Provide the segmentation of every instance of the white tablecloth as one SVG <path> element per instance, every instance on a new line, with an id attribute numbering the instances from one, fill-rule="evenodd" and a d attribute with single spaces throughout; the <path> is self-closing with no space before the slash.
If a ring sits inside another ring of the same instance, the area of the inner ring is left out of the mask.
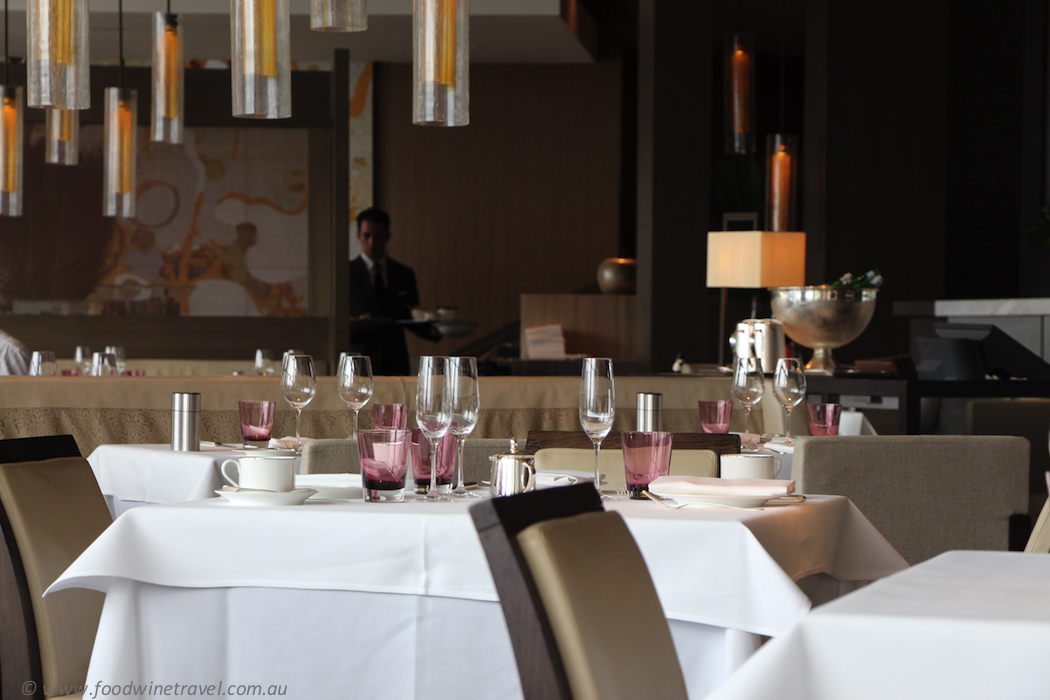
<path id="1" fill-rule="evenodd" d="M 308 649 L 335 644 L 349 656 L 365 652 L 346 640 L 347 627 L 361 626 L 382 637 L 406 624 L 400 612 L 387 621 L 387 603 L 393 594 L 399 610 L 407 606 L 448 624 L 412 623 L 415 654 L 432 655 L 414 662 L 419 697 L 456 697 L 458 680 L 432 693 L 428 668 L 447 659 L 450 672 L 457 649 L 472 656 L 471 665 L 491 664 L 516 677 L 512 655 L 489 571 L 465 503 L 366 504 L 361 502 L 322 502 L 287 508 L 243 508 L 216 500 L 133 509 L 121 516 L 51 588 L 88 587 L 109 592 L 88 680 L 108 683 L 153 680 L 185 668 L 174 640 L 191 639 L 220 624 L 224 643 L 239 652 L 195 656 L 182 681 L 237 677 L 246 683 L 287 665 L 270 657 L 286 652 L 311 672 L 300 672 L 301 696 L 345 697 L 345 686 L 333 685 L 332 676 L 316 673 Z M 699 698 L 742 660 L 756 640 L 739 633 L 781 635 L 808 611 L 811 602 L 794 581 L 826 585 L 830 577 L 843 582 L 870 581 L 902 569 L 907 565 L 845 497 L 814 497 L 804 504 L 753 511 L 694 508 L 672 511 L 653 503 L 618 500 L 608 506 L 622 512 L 647 561 L 665 611 L 673 625 L 692 694 Z M 285 645 L 285 624 L 299 613 L 319 625 L 294 631 L 313 640 L 293 649 Z M 387 675 L 401 668 L 403 659 L 381 665 Z M 827 598 L 840 592 L 833 583 L 816 595 Z M 516 680 L 513 692 L 490 697 L 518 697 Z M 129 641 L 129 628 L 141 637 Z M 491 625 L 502 632 L 489 637 Z"/>
<path id="2" fill-rule="evenodd" d="M 1045 655 L 1050 647 L 1050 555 L 1003 552 L 958 551 L 945 553 L 813 611 L 788 634 L 770 641 L 711 696 L 711 700 L 745 699 L 816 700 L 911 698 L 926 700 L 1009 698 L 1040 698 L 1050 696 L 1050 676 Z"/>

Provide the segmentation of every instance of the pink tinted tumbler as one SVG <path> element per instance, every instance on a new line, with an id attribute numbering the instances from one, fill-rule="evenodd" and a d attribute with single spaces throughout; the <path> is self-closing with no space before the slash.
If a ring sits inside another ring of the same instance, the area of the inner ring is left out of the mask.
<path id="1" fill-rule="evenodd" d="M 267 447 L 271 438 L 274 419 L 275 401 L 238 401 L 243 446 Z"/>
<path id="2" fill-rule="evenodd" d="M 621 439 L 627 487 L 631 498 L 644 499 L 643 490 L 647 489 L 651 481 L 660 476 L 668 476 L 670 462 L 673 434 L 669 432 L 654 432 L 632 431 L 630 432 L 621 432 Z"/>
<path id="3" fill-rule="evenodd" d="M 810 434 L 814 436 L 833 436 L 838 435 L 839 423 L 842 408 L 840 404 L 821 403 L 807 405 Z"/>
<path id="4" fill-rule="evenodd" d="M 412 468 L 417 494 L 424 494 L 428 492 L 430 487 L 432 458 L 430 443 L 419 428 L 412 428 L 411 433 L 411 446 Z M 450 489 L 456 460 L 456 436 L 448 433 L 438 441 L 436 482 L 438 493 L 448 493 Z"/>
<path id="5" fill-rule="evenodd" d="M 406 430 L 373 430 L 358 430 L 358 443 L 360 455 L 364 500 L 368 502 L 402 502 L 403 498 L 409 450 L 410 433 Z"/>
<path id="6" fill-rule="evenodd" d="M 402 430 L 407 429 L 408 409 L 406 404 L 372 404 L 373 429 Z"/>
<path id="7" fill-rule="evenodd" d="M 710 401 L 698 401 L 702 432 L 712 434 L 727 434 L 729 430 L 732 408 L 732 400 L 714 400 Z"/>

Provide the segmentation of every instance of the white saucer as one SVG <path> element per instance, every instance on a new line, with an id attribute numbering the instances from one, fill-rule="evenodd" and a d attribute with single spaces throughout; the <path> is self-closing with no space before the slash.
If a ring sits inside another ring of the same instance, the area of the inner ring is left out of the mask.
<path id="1" fill-rule="evenodd" d="M 316 494 L 310 497 L 316 500 L 362 500 L 361 474 L 310 474 L 296 476 L 296 487 L 316 490 Z"/>
<path id="2" fill-rule="evenodd" d="M 659 493 L 650 489 L 653 494 L 662 498 L 670 499 L 681 505 L 712 506 L 731 506 L 741 508 L 756 508 L 764 506 L 771 498 L 766 496 L 709 495 L 690 495 L 674 493 Z"/>
<path id="3" fill-rule="evenodd" d="M 214 492 L 232 504 L 244 506 L 278 506 L 301 505 L 318 491 L 314 489 L 302 488 L 287 492 L 278 492 L 244 489 L 237 489 L 230 487 L 224 487 Z"/>

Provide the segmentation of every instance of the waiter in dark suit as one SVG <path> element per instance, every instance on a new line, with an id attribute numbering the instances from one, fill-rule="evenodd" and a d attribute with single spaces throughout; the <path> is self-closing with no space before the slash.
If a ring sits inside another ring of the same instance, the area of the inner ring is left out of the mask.
<path id="1" fill-rule="evenodd" d="M 390 258 L 386 251 L 390 236 L 390 217 L 384 210 L 371 206 L 357 215 L 357 238 L 361 247 L 361 254 L 350 261 L 350 287 L 349 314 L 351 318 L 395 320 L 411 319 L 411 308 L 419 305 L 419 296 L 414 271 L 409 267 Z M 361 326 L 352 331 L 350 340 L 351 352 L 367 355 L 371 358 L 373 373 L 377 375 L 406 375 L 410 373 L 409 355 L 403 327 L 392 323 Z M 441 334 L 431 326 L 412 329 L 416 334 L 430 340 L 440 340 Z"/>

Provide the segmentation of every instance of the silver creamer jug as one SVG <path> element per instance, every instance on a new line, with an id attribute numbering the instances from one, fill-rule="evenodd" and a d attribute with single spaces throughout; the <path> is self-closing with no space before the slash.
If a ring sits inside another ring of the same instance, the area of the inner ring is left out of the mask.
<path id="1" fill-rule="evenodd" d="M 494 455 L 489 458 L 492 462 L 490 481 L 490 494 L 495 497 L 520 494 L 534 489 L 536 472 L 534 464 L 534 454 L 518 451 L 516 439 L 510 439 L 510 451 Z"/>
<path id="2" fill-rule="evenodd" d="M 778 360 L 785 356 L 785 337 L 782 323 L 775 319 L 747 319 L 738 323 L 734 332 L 730 339 L 730 343 L 737 358 L 756 357 L 761 361 L 763 374 L 773 374 Z"/>

